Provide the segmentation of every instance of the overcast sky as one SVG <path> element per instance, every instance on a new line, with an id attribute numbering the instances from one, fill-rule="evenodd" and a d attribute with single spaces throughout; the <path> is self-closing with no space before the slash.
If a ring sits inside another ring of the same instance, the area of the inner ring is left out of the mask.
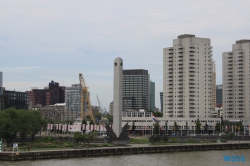
<path id="1" fill-rule="evenodd" d="M 67 87 L 79 82 L 79 73 L 83 74 L 90 88 L 92 105 L 98 105 L 96 95 L 98 95 L 103 107 L 109 108 L 109 104 L 113 99 L 113 62 L 116 57 L 122 57 L 125 69 L 145 69 L 149 71 L 151 80 L 156 84 L 156 106 L 160 109 L 160 99 L 159 92 L 163 90 L 163 48 L 172 46 L 173 39 L 182 34 L 193 34 L 197 37 L 210 38 L 213 49 L 213 58 L 216 62 L 216 71 L 217 83 L 222 83 L 222 52 L 230 51 L 236 40 L 250 38 L 250 0 L 222 0 L 218 1 L 204 0 L 178 0 L 174 1 L 160 0 L 92 0 L 0 0 L 0 69 L 4 76 L 3 86 L 8 90 L 24 91 L 29 90 L 33 87 L 44 88 L 52 79 Z"/>

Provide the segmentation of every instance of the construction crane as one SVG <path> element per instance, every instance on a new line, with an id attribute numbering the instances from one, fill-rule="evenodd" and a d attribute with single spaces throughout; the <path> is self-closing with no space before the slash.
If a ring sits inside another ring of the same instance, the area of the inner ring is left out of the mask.
<path id="1" fill-rule="evenodd" d="M 81 118 L 85 120 L 88 115 L 94 123 L 95 121 L 92 111 L 92 108 L 90 100 L 90 94 L 88 90 L 89 88 L 86 84 L 83 76 L 82 73 L 79 73 L 79 78 L 82 91 L 81 92 Z"/>
<path id="2" fill-rule="evenodd" d="M 103 109 L 100 101 L 97 95 L 96 95 L 98 102 L 99 107 L 100 109 L 99 113 L 103 114 L 101 113 L 103 113 Z"/>

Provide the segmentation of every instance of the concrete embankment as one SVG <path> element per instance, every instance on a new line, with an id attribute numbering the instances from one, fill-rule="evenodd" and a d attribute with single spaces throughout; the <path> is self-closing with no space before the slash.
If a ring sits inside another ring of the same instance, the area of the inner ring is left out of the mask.
<path id="1" fill-rule="evenodd" d="M 250 143 L 224 143 L 222 144 L 204 144 L 184 145 L 162 146 L 155 146 L 125 147 L 117 147 L 97 148 L 83 149 L 65 150 L 43 151 L 21 152 L 17 153 L 7 152 L 0 152 L 0 160 L 14 161 L 25 160 L 48 159 L 61 158 L 84 157 L 102 156 L 115 155 L 122 155 L 139 154 L 160 153 L 177 152 L 200 151 L 215 150 L 219 150 L 242 149 L 250 149 Z"/>

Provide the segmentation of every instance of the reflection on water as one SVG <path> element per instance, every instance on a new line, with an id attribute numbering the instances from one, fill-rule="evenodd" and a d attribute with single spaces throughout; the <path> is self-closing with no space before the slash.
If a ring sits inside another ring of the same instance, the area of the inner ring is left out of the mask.
<path id="1" fill-rule="evenodd" d="M 63 159 L 36 160 L 23 161 L 7 162 L 9 161 L 0 162 L 0 165 L 27 166 L 61 166 L 65 165 L 70 166 L 103 166 L 101 165 L 110 166 L 124 166 L 122 165 L 131 166 L 164 166 L 166 165 L 171 166 L 180 166 L 184 165 L 191 166 L 196 165 L 209 166 L 240 165 L 244 165 L 248 166 L 250 161 L 250 150 L 232 150 L 210 151 L 184 152 L 163 153 L 153 154 L 124 155 L 115 156 L 95 157 L 90 157 Z M 240 156 L 244 155 L 245 159 L 245 162 L 224 162 L 224 155 L 235 155 Z"/>

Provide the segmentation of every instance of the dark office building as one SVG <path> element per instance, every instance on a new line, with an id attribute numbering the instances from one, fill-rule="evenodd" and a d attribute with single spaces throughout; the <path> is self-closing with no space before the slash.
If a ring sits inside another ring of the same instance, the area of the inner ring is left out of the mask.
<path id="1" fill-rule="evenodd" d="M 150 109 L 150 105 L 149 78 L 150 80 L 149 75 L 147 70 L 139 69 L 135 69 L 131 70 L 123 70 L 123 88 L 122 95 L 123 93 L 122 110 L 125 111 L 138 111 L 141 109 L 148 110 Z"/>
<path id="2" fill-rule="evenodd" d="M 4 109 L 4 96 L 3 91 L 4 93 L 4 87 L 0 87 L 0 111 Z"/>
<path id="3" fill-rule="evenodd" d="M 32 107 L 37 105 L 40 104 L 41 106 L 52 105 L 59 103 L 64 103 L 65 101 L 65 91 L 66 87 L 62 86 L 59 86 L 59 83 L 52 81 L 51 81 L 48 86 L 47 88 L 41 89 L 32 89 L 31 91 L 27 92 L 29 99 L 29 106 Z"/>
<path id="4" fill-rule="evenodd" d="M 4 105 L 2 106 L 4 110 L 5 109 L 9 108 L 22 109 L 28 109 L 28 97 L 26 93 L 25 92 L 21 92 L 13 91 L 3 90 L 3 101 Z"/>
<path id="5" fill-rule="evenodd" d="M 163 113 L 163 92 L 160 92 L 160 98 L 161 110 Z"/>
<path id="6" fill-rule="evenodd" d="M 150 110 L 153 110 L 154 112 L 155 108 L 155 82 L 150 81 Z"/>
<path id="7" fill-rule="evenodd" d="M 223 88 L 222 84 L 220 85 L 216 85 L 216 106 L 218 107 L 222 107 L 223 95 Z"/>

